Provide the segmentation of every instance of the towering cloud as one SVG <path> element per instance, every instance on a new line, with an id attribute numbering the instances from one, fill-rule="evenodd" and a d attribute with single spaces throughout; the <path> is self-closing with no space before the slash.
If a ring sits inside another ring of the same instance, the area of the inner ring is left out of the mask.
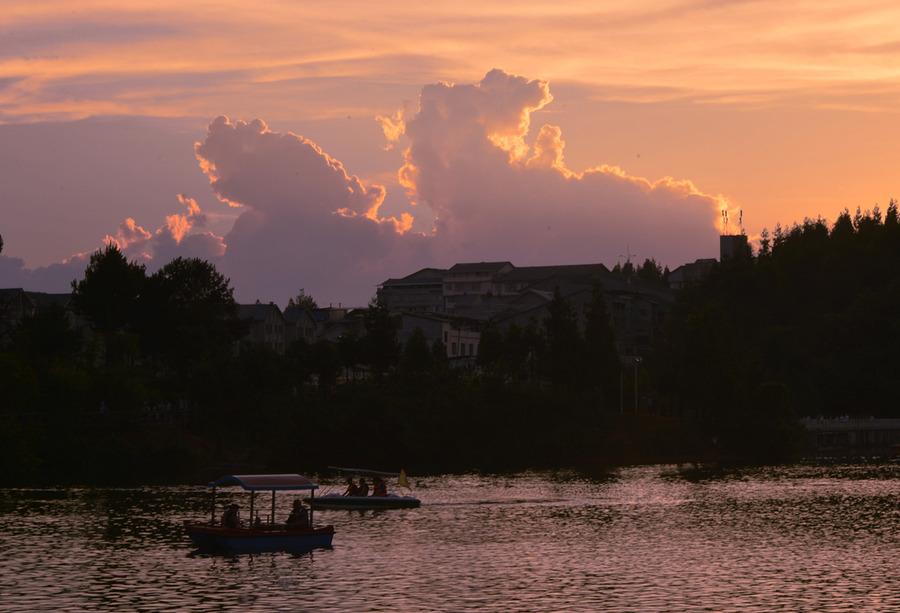
<path id="1" fill-rule="evenodd" d="M 206 139 L 194 148 L 202 169 L 208 174 L 212 188 L 221 201 L 244 209 L 225 240 L 228 245 L 223 264 L 244 299 L 274 297 L 283 299 L 303 286 L 324 300 L 350 297 L 359 303 L 374 294 L 375 286 L 388 271 L 402 270 L 427 256 L 425 237 L 408 233 L 413 218 L 407 213 L 398 218 L 378 215 L 386 193 L 382 185 L 369 185 L 346 171 L 341 162 L 328 155 L 313 142 L 298 135 L 271 132 L 260 119 L 248 123 L 219 117 L 210 124 Z"/>
<path id="2" fill-rule="evenodd" d="M 392 135 L 404 134 L 409 142 L 399 176 L 414 201 L 431 207 L 437 217 L 436 230 L 442 256 L 447 260 L 497 258 L 526 262 L 614 261 L 628 246 L 645 255 L 675 264 L 708 253 L 715 240 L 714 220 L 724 201 L 701 192 L 690 182 L 666 178 L 656 181 L 633 176 L 614 166 L 600 166 L 579 172 L 566 166 L 561 128 L 545 124 L 532 136 L 530 128 L 532 115 L 553 101 L 547 83 L 492 70 L 479 83 L 467 85 L 435 84 L 423 88 L 418 112 Z"/>
<path id="3" fill-rule="evenodd" d="M 406 191 L 411 210 L 424 209 L 422 218 L 435 220 L 432 228 L 424 233 L 412 231 L 413 217 L 408 211 L 389 218 L 381 213 L 386 188 L 350 174 L 341 162 L 301 135 L 272 132 L 263 121 L 242 122 L 220 117 L 210 123 L 206 137 L 195 146 L 196 157 L 218 199 L 241 212 L 225 238 L 202 230 L 206 218 L 194 200 L 178 197 L 186 212 L 169 215 L 158 229 L 149 232 L 130 217 L 108 238 L 130 255 L 154 266 L 177 254 L 211 258 L 232 279 L 241 300 L 272 299 L 283 301 L 301 286 L 322 301 L 364 302 L 385 277 L 402 275 L 425 265 L 447 265 L 460 260 L 507 259 L 521 264 L 613 261 L 628 249 L 673 265 L 715 252 L 715 222 L 725 200 L 701 192 L 690 181 L 667 178 L 651 181 L 606 164 L 581 171 L 567 167 L 562 129 L 553 125 L 531 128 L 533 116 L 553 101 L 548 83 L 492 70 L 479 83 L 456 85 L 440 83 L 423 87 L 417 109 L 379 118 L 389 143 L 403 152 L 397 179 Z M 4 266 L 22 272 L 21 262 L 0 262 L 0 277 Z"/>

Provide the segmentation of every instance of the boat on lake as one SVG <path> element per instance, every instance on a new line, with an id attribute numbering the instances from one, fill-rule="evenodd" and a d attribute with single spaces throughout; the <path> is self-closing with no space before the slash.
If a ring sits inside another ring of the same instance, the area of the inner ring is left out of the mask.
<path id="1" fill-rule="evenodd" d="M 306 500 L 312 508 L 324 510 L 335 510 L 346 509 L 367 510 L 416 508 L 421 505 L 421 500 L 411 495 L 400 495 L 386 492 L 380 496 L 375 494 L 362 496 L 331 493 L 317 497 L 311 497 Z M 333 467 L 328 468 L 350 477 L 371 477 L 379 479 L 396 478 L 398 487 L 410 488 L 405 471 L 396 473 L 364 469 Z"/>
<path id="2" fill-rule="evenodd" d="M 313 511 L 314 506 L 310 505 L 308 520 L 301 523 L 276 523 L 276 492 L 301 491 L 310 493 L 308 500 L 315 500 L 315 491 L 319 486 L 306 477 L 298 474 L 275 474 L 271 475 L 228 475 L 207 484 L 212 490 L 210 521 L 185 521 L 184 526 L 188 535 L 201 552 L 225 553 L 230 554 L 269 552 L 274 551 L 305 552 L 316 548 L 331 547 L 335 528 L 331 525 L 315 527 Z M 245 522 L 239 520 L 234 504 L 229 505 L 229 510 L 236 512 L 230 526 L 216 520 L 216 495 L 218 487 L 239 486 L 250 493 L 250 519 Z M 255 504 L 257 492 L 271 492 L 271 512 L 263 521 Z"/>

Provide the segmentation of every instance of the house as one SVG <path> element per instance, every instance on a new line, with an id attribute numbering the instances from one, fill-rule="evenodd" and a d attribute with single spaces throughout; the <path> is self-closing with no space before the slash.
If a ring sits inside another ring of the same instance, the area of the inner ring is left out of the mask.
<path id="1" fill-rule="evenodd" d="M 33 315 L 36 307 L 33 301 L 22 288 L 6 288 L 0 290 L 0 345 L 7 343 L 11 340 L 12 334 L 24 318 Z"/>
<path id="2" fill-rule="evenodd" d="M 679 290 L 702 281 L 710 272 L 717 263 L 716 258 L 707 258 L 705 259 L 697 259 L 696 261 L 679 266 L 670 272 L 667 279 L 669 286 L 674 290 Z"/>
<path id="3" fill-rule="evenodd" d="M 286 325 L 284 317 L 279 307 L 271 302 L 266 304 L 258 301 L 254 304 L 238 304 L 237 309 L 237 317 L 248 325 L 246 335 L 239 341 L 238 346 L 249 344 L 266 346 L 279 354 L 284 354 L 286 343 Z"/>
<path id="4" fill-rule="evenodd" d="M 315 322 L 316 328 L 316 338 L 331 341 L 337 341 L 341 336 L 350 335 L 361 337 L 365 335 L 365 317 L 366 309 L 342 307 L 336 307 L 319 308 L 312 310 L 311 315 Z"/>
<path id="5" fill-rule="evenodd" d="M 24 318 L 32 316 L 39 312 L 52 308 L 58 308 L 64 311 L 72 329 L 78 330 L 86 328 L 86 322 L 71 309 L 71 293 L 50 293 L 26 291 L 20 288 L 0 289 L 0 345 L 9 341 L 13 332 Z"/>
<path id="6" fill-rule="evenodd" d="M 674 300 L 674 295 L 667 287 L 630 277 L 620 277 L 613 275 L 600 286 L 606 305 L 619 356 L 634 356 L 645 355 L 650 352 L 655 338 L 659 333 Z M 562 281 L 550 289 L 549 285 L 556 280 L 548 280 L 530 288 L 511 304 L 509 310 L 493 319 L 492 323 L 502 329 L 511 326 L 526 327 L 530 325 L 541 326 L 550 315 L 549 308 L 556 289 L 572 308 L 579 328 L 584 329 L 595 287 L 572 281 Z"/>
<path id="7" fill-rule="evenodd" d="M 403 346 L 407 343 L 410 337 L 417 328 L 424 334 L 429 347 L 440 341 L 444 345 L 447 357 L 451 360 L 461 358 L 475 358 L 478 354 L 480 339 L 480 322 L 451 317 L 446 315 L 426 313 L 403 313 L 399 315 L 398 340 Z"/>
<path id="8" fill-rule="evenodd" d="M 298 340 L 304 341 L 310 344 L 314 342 L 316 338 L 316 322 L 311 311 L 308 309 L 293 304 L 284 309 L 283 316 L 285 323 L 285 342 L 287 346 Z"/>

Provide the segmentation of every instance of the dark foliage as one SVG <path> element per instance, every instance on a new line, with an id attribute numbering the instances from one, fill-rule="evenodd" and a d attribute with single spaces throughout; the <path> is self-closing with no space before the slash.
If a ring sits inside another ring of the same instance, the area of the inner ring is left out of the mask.
<path id="1" fill-rule="evenodd" d="M 596 287 L 589 304 L 579 313 L 557 291 L 545 320 L 483 329 L 476 366 L 453 364 L 440 340 L 430 346 L 420 330 L 399 345 L 395 317 L 374 300 L 365 313 L 365 335 L 290 344 L 282 356 L 265 347 L 235 344 L 242 334 L 229 282 L 205 261 L 178 258 L 150 277 L 112 246 L 93 255 L 84 281 L 73 285 L 73 303 L 88 325 L 75 325 L 71 313 L 50 308 L 22 321 L 9 344 L 0 349 L 0 474 L 6 483 L 143 483 L 205 480 L 217 464 L 263 471 L 305 471 L 340 463 L 423 471 L 506 470 L 576 466 L 589 469 L 623 462 L 708 460 L 765 462 L 791 459 L 800 447 L 796 415 L 897 415 L 900 362 L 893 348 L 900 342 L 900 220 L 893 202 L 885 212 L 843 213 L 831 228 L 819 219 L 761 235 L 759 253 L 735 258 L 715 267 L 705 281 L 682 290 L 660 345 L 639 368 L 619 363 L 602 288 Z M 619 272 L 662 283 L 666 272 L 649 259 L 636 269 L 628 262 Z M 652 404 L 636 411 L 635 376 Z"/>

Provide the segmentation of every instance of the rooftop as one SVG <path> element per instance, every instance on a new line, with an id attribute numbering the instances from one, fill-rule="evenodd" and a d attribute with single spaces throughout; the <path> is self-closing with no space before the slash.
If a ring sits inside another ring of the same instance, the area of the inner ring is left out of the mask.
<path id="1" fill-rule="evenodd" d="M 554 265 L 546 266 L 539 266 L 517 267 L 503 276 L 503 280 L 531 282 L 553 277 L 560 278 L 590 278 L 607 276 L 611 273 L 608 268 L 600 262 L 595 264 Z"/>
<path id="2" fill-rule="evenodd" d="M 458 263 L 451 267 L 447 272 L 450 274 L 473 273 L 496 273 L 506 267 L 513 267 L 512 263 L 505 260 L 501 262 L 486 262 L 464 263 Z"/>
<path id="3" fill-rule="evenodd" d="M 432 268 L 425 268 L 401 278 L 397 279 L 391 278 L 383 282 L 382 286 L 414 285 L 421 284 L 441 284 L 444 275 L 448 272 L 446 269 Z"/>
<path id="4" fill-rule="evenodd" d="M 262 303 L 258 302 L 254 304 L 237 304 L 237 317 L 242 320 L 265 321 L 273 310 L 281 317 L 281 311 L 278 306 L 273 303 Z"/>

